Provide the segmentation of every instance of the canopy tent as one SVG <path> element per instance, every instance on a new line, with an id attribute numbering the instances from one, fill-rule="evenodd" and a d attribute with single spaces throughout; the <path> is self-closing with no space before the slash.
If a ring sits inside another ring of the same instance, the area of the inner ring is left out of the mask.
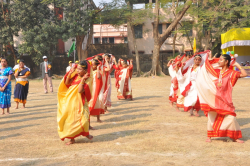
<path id="1" fill-rule="evenodd" d="M 222 42 L 221 48 L 224 55 L 227 51 L 234 51 L 236 55 L 237 53 L 239 56 L 237 59 L 238 62 L 240 62 L 250 61 L 250 28 L 234 28 L 223 34 L 221 34 L 221 44 Z"/>

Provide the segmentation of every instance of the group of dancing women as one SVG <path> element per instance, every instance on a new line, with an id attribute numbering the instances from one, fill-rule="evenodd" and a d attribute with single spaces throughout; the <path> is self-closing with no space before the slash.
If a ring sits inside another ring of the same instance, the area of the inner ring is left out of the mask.
<path id="1" fill-rule="evenodd" d="M 239 78 L 247 77 L 246 71 L 236 62 L 236 57 L 230 53 L 217 56 L 212 56 L 211 51 L 207 50 L 207 51 L 198 53 L 192 56 L 180 55 L 169 61 L 168 65 L 171 78 L 171 83 L 169 99 L 170 105 L 180 112 L 180 108 L 184 108 L 184 112 L 189 112 L 191 117 L 199 116 L 199 110 L 203 110 L 208 119 L 207 128 L 207 137 L 206 142 L 212 142 L 211 137 L 230 137 L 234 142 L 243 143 L 245 142 L 239 139 L 243 137 L 238 123 L 236 120 L 235 108 L 232 101 L 232 91 L 234 86 Z M 238 68 L 240 72 L 233 70 L 234 66 Z"/>
<path id="2" fill-rule="evenodd" d="M 117 89 L 117 99 L 125 99 L 132 100 L 132 94 L 131 81 L 133 70 L 133 60 L 127 60 L 119 59 L 118 63 L 113 55 L 106 53 L 102 53 L 79 62 L 79 64 L 73 64 L 60 83 L 58 90 L 58 109 L 57 114 L 58 130 L 59 136 L 61 140 L 69 139 L 71 140 L 65 144 L 70 145 L 75 143 L 75 138 L 79 136 L 84 136 L 91 140 L 94 137 L 88 133 L 90 129 L 95 129 L 90 124 L 90 117 L 92 116 L 97 117 L 97 122 L 102 122 L 99 116 L 108 112 L 108 108 L 111 107 L 111 73 L 114 69 L 115 81 L 115 86 Z"/>
<path id="3" fill-rule="evenodd" d="M 30 69 L 25 66 L 24 61 L 23 59 L 17 61 L 18 64 L 12 68 L 8 65 L 8 60 L 5 58 L 1 58 L 0 73 L 0 106 L 2 110 L 2 115 L 5 115 L 5 109 L 7 109 L 7 114 L 10 114 L 11 100 L 12 89 L 11 86 L 11 79 L 13 74 L 14 74 L 16 81 L 16 83 L 14 89 L 14 100 L 16 103 L 16 107 L 14 108 L 18 109 L 19 103 L 23 103 L 23 108 L 25 108 L 25 104 L 26 104 L 29 86 L 28 77 L 30 74 Z"/>

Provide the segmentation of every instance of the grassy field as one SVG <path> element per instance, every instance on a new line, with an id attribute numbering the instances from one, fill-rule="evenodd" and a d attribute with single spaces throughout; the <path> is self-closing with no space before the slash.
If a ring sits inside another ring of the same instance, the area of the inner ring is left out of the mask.
<path id="1" fill-rule="evenodd" d="M 151 78 L 132 78 L 132 84 L 134 101 L 117 100 L 116 95 L 116 90 L 114 87 L 114 80 L 112 77 L 112 106 L 110 113 L 102 116 L 103 123 L 96 123 L 96 117 L 91 117 L 91 125 L 97 129 L 89 132 L 95 137 L 91 141 L 84 137 L 78 137 L 75 144 L 68 146 L 58 138 L 56 117 L 57 113 L 57 88 L 59 84 L 60 80 L 53 80 L 55 92 L 53 93 L 44 94 L 42 81 L 36 80 L 30 80 L 30 92 L 28 97 L 27 108 L 15 110 L 13 99 L 12 100 L 11 115 L 6 115 L 0 116 L 0 165 L 58 165 L 62 166 L 75 165 L 112 166 L 120 165 L 124 166 L 139 165 L 165 166 L 170 165 L 250 165 L 250 119 L 249 115 L 250 91 L 250 79 L 240 79 L 234 88 L 233 97 L 233 101 L 236 108 L 237 119 L 242 129 L 244 144 L 235 143 L 226 138 L 213 140 L 212 143 L 206 143 L 206 129 L 207 119 L 202 112 L 201 117 L 189 117 L 187 113 L 181 112 L 177 112 L 168 105 L 168 98 L 170 82 L 170 77 L 159 77 Z"/>

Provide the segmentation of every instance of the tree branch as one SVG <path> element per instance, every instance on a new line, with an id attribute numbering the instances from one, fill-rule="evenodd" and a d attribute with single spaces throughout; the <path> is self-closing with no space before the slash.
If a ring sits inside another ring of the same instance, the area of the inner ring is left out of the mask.
<path id="1" fill-rule="evenodd" d="M 189 8 L 192 2 L 192 0 L 187 0 L 182 10 L 178 13 L 176 18 L 169 26 L 164 33 L 160 35 L 159 40 L 160 40 L 160 44 L 163 44 L 167 38 L 168 38 L 171 33 L 172 30 L 176 27 L 178 23 L 182 18 L 186 12 Z"/>

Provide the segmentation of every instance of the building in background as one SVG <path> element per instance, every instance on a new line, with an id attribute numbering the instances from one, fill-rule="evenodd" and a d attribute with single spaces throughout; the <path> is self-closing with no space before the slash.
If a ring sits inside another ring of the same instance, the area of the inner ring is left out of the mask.
<path id="1" fill-rule="evenodd" d="M 94 24 L 93 31 L 94 31 L 93 40 L 93 44 L 114 44 L 127 43 L 127 24 L 122 25 L 118 27 L 115 27 L 110 24 Z"/>
<path id="2" fill-rule="evenodd" d="M 138 50 L 140 54 L 152 54 L 153 52 L 154 45 L 153 30 L 153 19 L 146 19 L 143 24 L 134 27 L 136 40 Z M 189 40 L 188 39 L 187 34 L 184 34 L 178 33 L 177 36 L 175 43 L 175 48 L 176 52 L 183 53 L 181 52 L 193 50 L 192 49 L 192 45 L 191 45 Z M 159 34 L 162 34 L 168 27 L 171 23 L 170 20 L 172 20 L 175 18 L 173 14 L 169 14 L 164 12 L 164 10 L 160 9 L 160 15 L 165 17 L 163 18 L 165 19 L 160 20 L 159 25 Z M 160 53 L 171 53 L 173 50 L 173 45 L 174 33 L 172 33 L 166 40 L 162 45 L 160 49 Z M 132 31 L 131 33 L 130 28 L 128 28 L 128 41 L 130 52 L 134 54 L 134 49 Z M 187 23 L 191 24 L 195 21 L 189 16 L 184 16 L 180 22 L 183 24 Z M 188 36 L 190 37 L 192 44 L 193 40 L 193 39 L 197 32 L 193 29 L 189 29 L 188 32 Z M 180 25 L 178 25 L 179 29 Z M 143 10 L 145 9 L 140 9 Z"/>

